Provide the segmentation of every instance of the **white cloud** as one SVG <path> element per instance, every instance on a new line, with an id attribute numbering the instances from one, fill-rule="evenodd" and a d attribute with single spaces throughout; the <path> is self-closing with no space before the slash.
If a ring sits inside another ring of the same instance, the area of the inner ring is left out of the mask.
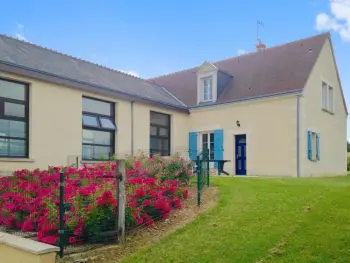
<path id="1" fill-rule="evenodd" d="M 118 70 L 120 71 L 127 74 L 137 77 L 139 77 L 139 75 L 136 71 L 132 71 L 131 69 L 131 71 L 123 70 Z"/>
<path id="2" fill-rule="evenodd" d="M 17 38 L 20 40 L 28 41 L 27 40 L 27 39 L 24 34 L 24 25 L 22 24 L 17 23 L 16 27 L 15 36 Z"/>
<path id="3" fill-rule="evenodd" d="M 237 51 L 237 55 L 243 55 L 249 52 L 245 51 L 247 50 L 242 49 L 238 49 Z"/>
<path id="4" fill-rule="evenodd" d="M 350 0 L 330 0 L 330 14 L 322 13 L 318 14 L 316 18 L 316 22 L 315 29 L 319 31 L 332 30 L 338 33 L 344 41 L 350 42 Z"/>

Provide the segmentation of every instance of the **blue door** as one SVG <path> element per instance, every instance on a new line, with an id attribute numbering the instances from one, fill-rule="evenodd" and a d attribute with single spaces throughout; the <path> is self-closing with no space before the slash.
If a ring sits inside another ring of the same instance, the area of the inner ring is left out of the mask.
<path id="1" fill-rule="evenodd" d="M 236 156 L 235 167 L 235 174 L 238 175 L 246 175 L 246 135 L 244 134 L 242 135 L 236 135 L 235 138 L 235 150 Z"/>

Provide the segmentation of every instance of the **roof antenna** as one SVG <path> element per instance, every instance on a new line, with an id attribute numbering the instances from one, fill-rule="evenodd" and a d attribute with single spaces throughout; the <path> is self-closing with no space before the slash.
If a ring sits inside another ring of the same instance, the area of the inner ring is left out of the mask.
<path id="1" fill-rule="evenodd" d="M 263 21 L 261 20 L 257 20 L 257 42 L 260 40 L 259 35 L 260 31 L 259 30 L 260 25 L 262 27 L 264 27 Z"/>
<path id="2" fill-rule="evenodd" d="M 260 27 L 264 27 L 263 21 L 261 20 L 257 20 L 257 39 L 256 50 L 259 51 L 264 51 L 266 49 L 266 45 L 261 41 L 259 34 L 260 33 L 259 29 Z"/>

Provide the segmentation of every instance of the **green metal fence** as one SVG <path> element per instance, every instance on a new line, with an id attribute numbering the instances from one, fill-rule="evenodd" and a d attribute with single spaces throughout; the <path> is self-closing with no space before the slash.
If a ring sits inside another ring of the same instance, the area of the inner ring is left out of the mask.
<path id="1" fill-rule="evenodd" d="M 197 176 L 197 203 L 199 207 L 201 203 L 201 197 L 205 186 L 209 187 L 209 176 L 210 172 L 209 163 L 209 151 L 208 149 L 204 149 L 203 151 L 198 154 L 196 164 L 197 170 L 196 168 Z"/>

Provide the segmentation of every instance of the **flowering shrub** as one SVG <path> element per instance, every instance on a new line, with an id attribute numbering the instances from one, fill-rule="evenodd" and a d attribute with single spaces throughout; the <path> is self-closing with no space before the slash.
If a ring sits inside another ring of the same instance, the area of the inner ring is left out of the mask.
<path id="1" fill-rule="evenodd" d="M 64 220 L 66 232 L 66 243 L 74 244 L 101 239 L 103 232 L 115 229 L 115 222 L 117 214 L 117 203 L 116 166 L 114 162 L 105 162 L 90 167 L 86 166 L 80 169 L 69 167 L 54 167 L 41 171 L 37 169 L 33 171 L 24 170 L 16 171 L 12 177 L 0 177 L 0 225 L 4 225 L 8 228 L 20 230 L 24 232 L 37 232 L 37 240 L 49 244 L 58 244 L 59 215 L 59 173 L 63 170 L 65 179 L 64 194 L 65 209 Z M 126 167 L 127 180 L 126 185 L 127 200 L 126 209 L 126 226 L 130 228 L 139 225 L 152 226 L 155 220 L 164 219 L 168 217 L 172 209 L 181 208 L 182 204 L 181 200 L 186 199 L 189 191 L 185 188 L 188 184 L 191 174 L 188 163 L 177 155 L 167 160 L 157 156 L 150 158 L 142 156 L 136 157 L 127 156 Z"/>

